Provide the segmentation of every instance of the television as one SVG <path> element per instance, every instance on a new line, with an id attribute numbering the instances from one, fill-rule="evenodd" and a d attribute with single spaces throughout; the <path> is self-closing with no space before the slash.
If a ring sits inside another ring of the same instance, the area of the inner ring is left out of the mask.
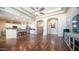
<path id="1" fill-rule="evenodd" d="M 77 14 L 77 15 L 73 17 L 72 22 L 72 28 L 73 32 L 78 33 L 79 33 L 79 14 Z"/>
<path id="2" fill-rule="evenodd" d="M 68 29 L 64 29 L 63 33 L 64 32 L 70 32 L 70 30 Z"/>

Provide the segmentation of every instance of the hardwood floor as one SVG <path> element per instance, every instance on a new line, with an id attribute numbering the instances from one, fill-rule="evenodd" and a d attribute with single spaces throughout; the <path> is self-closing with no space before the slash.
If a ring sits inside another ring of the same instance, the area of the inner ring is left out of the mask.
<path id="1" fill-rule="evenodd" d="M 26 36 L 19 37 L 16 39 L 10 39 L 4 40 L 0 42 L 0 50 L 3 51 L 69 51 L 69 49 L 65 43 L 62 38 L 52 35 L 45 36 L 39 35 L 28 35 Z"/>

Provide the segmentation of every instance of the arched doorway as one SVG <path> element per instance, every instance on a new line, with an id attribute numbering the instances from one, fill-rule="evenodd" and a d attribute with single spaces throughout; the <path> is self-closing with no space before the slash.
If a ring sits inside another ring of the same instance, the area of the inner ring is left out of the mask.
<path id="1" fill-rule="evenodd" d="M 43 35 L 43 27 L 44 23 L 43 25 L 43 20 L 39 20 L 38 22 L 37 20 L 37 34 L 42 35 Z"/>
<path id="2" fill-rule="evenodd" d="M 58 18 L 50 18 L 49 20 L 48 18 L 47 25 L 47 34 L 57 35 L 58 37 Z"/>

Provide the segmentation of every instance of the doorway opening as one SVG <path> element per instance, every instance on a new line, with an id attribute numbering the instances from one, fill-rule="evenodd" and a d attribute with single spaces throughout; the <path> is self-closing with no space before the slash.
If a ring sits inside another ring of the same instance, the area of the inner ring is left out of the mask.
<path id="1" fill-rule="evenodd" d="M 38 22 L 37 20 L 37 35 L 40 34 L 38 35 L 43 35 L 43 28 L 44 24 L 43 20 L 39 20 Z"/>

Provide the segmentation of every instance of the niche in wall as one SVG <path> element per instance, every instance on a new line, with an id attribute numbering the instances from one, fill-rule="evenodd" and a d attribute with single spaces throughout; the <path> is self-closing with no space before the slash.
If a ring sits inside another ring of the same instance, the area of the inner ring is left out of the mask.
<path id="1" fill-rule="evenodd" d="M 47 22 L 48 26 L 47 24 L 47 30 L 48 34 L 57 34 L 58 30 L 58 19 L 56 18 L 50 18 L 50 20 L 49 18 Z"/>

